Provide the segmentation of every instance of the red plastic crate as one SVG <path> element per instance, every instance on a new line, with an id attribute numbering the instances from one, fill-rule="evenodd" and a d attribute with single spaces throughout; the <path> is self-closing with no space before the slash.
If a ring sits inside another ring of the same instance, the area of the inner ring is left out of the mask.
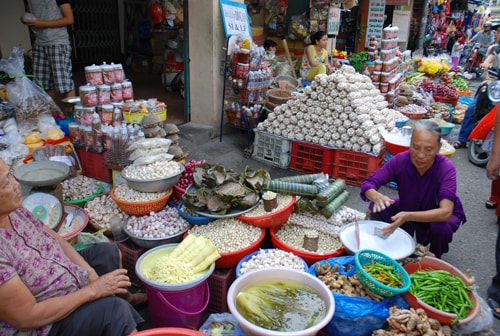
<path id="1" fill-rule="evenodd" d="M 78 148 L 76 149 L 82 168 L 82 173 L 87 176 L 105 182 L 109 183 L 113 181 L 113 178 L 111 169 L 107 168 L 105 164 L 106 162 L 106 152 L 99 153 L 90 151 L 87 151 L 83 148 Z"/>
<path id="2" fill-rule="evenodd" d="M 381 152 L 378 156 L 371 155 L 366 153 L 344 150 L 336 150 L 333 171 L 333 177 L 345 180 L 349 184 L 360 186 L 364 179 L 368 177 L 384 164 L 385 155 L 385 151 Z"/>
<path id="3" fill-rule="evenodd" d="M 215 269 L 211 276 L 207 280 L 209 286 L 210 292 L 210 298 L 209 303 L 206 309 L 212 312 L 228 312 L 227 299 L 227 293 L 230 286 L 236 277 L 236 269 L 234 266 L 233 268 L 221 269 Z"/>
<path id="4" fill-rule="evenodd" d="M 142 282 L 136 273 L 135 268 L 136 263 L 139 258 L 145 251 L 144 249 L 134 244 L 130 239 L 122 242 L 116 243 L 118 247 L 122 254 L 122 262 L 123 268 L 127 269 L 128 273 L 127 274 L 133 286 L 138 287 L 144 286 Z"/>
<path id="5" fill-rule="evenodd" d="M 306 142 L 292 141 L 292 148 L 291 159 L 289 169 L 307 174 L 312 173 L 323 173 L 331 175 L 333 169 L 335 149 L 326 147 L 319 145 Z"/>

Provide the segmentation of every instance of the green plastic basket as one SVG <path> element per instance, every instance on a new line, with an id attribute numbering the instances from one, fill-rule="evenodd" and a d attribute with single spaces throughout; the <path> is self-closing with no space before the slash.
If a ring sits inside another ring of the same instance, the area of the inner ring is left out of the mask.
<path id="1" fill-rule="evenodd" d="M 355 255 L 356 273 L 361 283 L 369 290 L 381 296 L 388 297 L 403 293 L 410 289 L 411 281 L 408 273 L 397 261 L 382 253 L 372 250 L 360 250 Z M 394 267 L 394 273 L 398 275 L 403 284 L 401 287 L 393 287 L 385 285 L 372 277 L 363 269 L 363 266 L 368 265 L 373 262 L 375 262 L 384 265 Z"/>
<path id="2" fill-rule="evenodd" d="M 102 184 L 99 184 L 99 187 L 97 192 L 91 195 L 81 199 L 76 200 L 64 201 L 65 204 L 70 204 L 78 206 L 82 208 L 85 206 L 86 202 L 87 202 L 100 195 L 103 193 L 103 188 Z"/>

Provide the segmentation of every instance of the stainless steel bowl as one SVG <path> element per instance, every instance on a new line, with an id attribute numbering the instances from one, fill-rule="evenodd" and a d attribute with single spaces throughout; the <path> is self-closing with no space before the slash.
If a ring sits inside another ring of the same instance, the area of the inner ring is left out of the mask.
<path id="1" fill-rule="evenodd" d="M 167 190 L 174 186 L 179 180 L 182 173 L 185 169 L 184 165 L 178 163 L 180 170 L 176 175 L 170 176 L 165 178 L 151 179 L 148 180 L 144 179 L 135 179 L 127 177 L 122 171 L 122 176 L 123 178 L 131 188 L 141 192 L 162 192 Z"/>
<path id="2" fill-rule="evenodd" d="M 174 235 L 166 237 L 158 238 L 145 238 L 136 236 L 129 231 L 127 228 L 126 222 L 124 225 L 124 230 L 135 244 L 145 249 L 150 249 L 161 245 L 181 242 L 185 233 L 189 228 L 189 226 L 185 229 L 178 233 Z"/>

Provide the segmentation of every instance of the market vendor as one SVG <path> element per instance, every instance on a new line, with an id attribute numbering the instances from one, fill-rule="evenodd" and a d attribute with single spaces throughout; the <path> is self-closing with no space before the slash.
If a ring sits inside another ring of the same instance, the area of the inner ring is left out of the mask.
<path id="1" fill-rule="evenodd" d="M 438 155 L 441 145 L 441 128 L 434 122 L 426 120 L 415 123 L 412 133 L 409 150 L 396 155 L 372 175 L 363 181 L 360 195 L 363 200 L 371 201 L 369 206 L 371 219 L 391 223 L 383 229 L 383 235 L 391 235 L 399 226 L 412 236 L 416 235 L 416 241 L 423 247 L 425 252 L 430 252 L 438 258 L 449 251 L 449 244 L 452 240 L 453 233 L 467 220 L 460 200 L 457 195 L 456 170 L 451 160 L 444 156 Z M 399 198 L 392 199 L 378 191 L 380 187 L 392 181 L 397 182 Z"/>
<path id="2" fill-rule="evenodd" d="M 49 228 L 22 206 L 22 198 L 18 183 L 3 160 L 0 160 L 0 302 L 0 335 L 99 335 L 103 334 L 120 336 L 128 335 L 136 330 L 137 323 L 143 322 L 141 316 L 136 312 L 131 304 L 139 304 L 145 302 L 146 294 L 142 293 L 131 294 L 127 288 L 131 285 L 125 269 L 119 268 L 120 254 L 116 244 L 100 243 L 78 252 L 58 234 Z"/>
<path id="3" fill-rule="evenodd" d="M 306 47 L 304 51 L 302 58 L 300 70 L 300 76 L 307 81 L 312 81 L 317 74 L 328 74 L 332 73 L 332 68 L 329 62 L 328 57 L 328 53 L 326 49 L 328 41 L 328 37 L 326 33 L 322 31 L 317 31 L 311 38 L 312 44 Z"/>

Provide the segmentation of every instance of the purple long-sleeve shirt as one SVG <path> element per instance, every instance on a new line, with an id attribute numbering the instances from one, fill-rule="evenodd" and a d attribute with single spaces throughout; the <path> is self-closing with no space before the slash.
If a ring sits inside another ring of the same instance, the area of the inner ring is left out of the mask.
<path id="1" fill-rule="evenodd" d="M 397 183 L 400 202 L 400 209 L 403 211 L 423 211 L 438 208 L 439 202 L 443 199 L 450 199 L 454 204 L 453 214 L 457 216 L 464 224 L 466 221 L 466 217 L 460 200 L 456 193 L 457 189 L 456 176 L 456 170 L 451 160 L 446 157 L 441 155 L 437 155 L 432 166 L 421 176 L 411 161 L 410 154 L 410 150 L 397 154 L 373 174 L 362 182 L 360 195 L 363 200 L 368 201 L 364 193 L 370 189 L 378 190 L 381 186 L 393 181 Z"/>

